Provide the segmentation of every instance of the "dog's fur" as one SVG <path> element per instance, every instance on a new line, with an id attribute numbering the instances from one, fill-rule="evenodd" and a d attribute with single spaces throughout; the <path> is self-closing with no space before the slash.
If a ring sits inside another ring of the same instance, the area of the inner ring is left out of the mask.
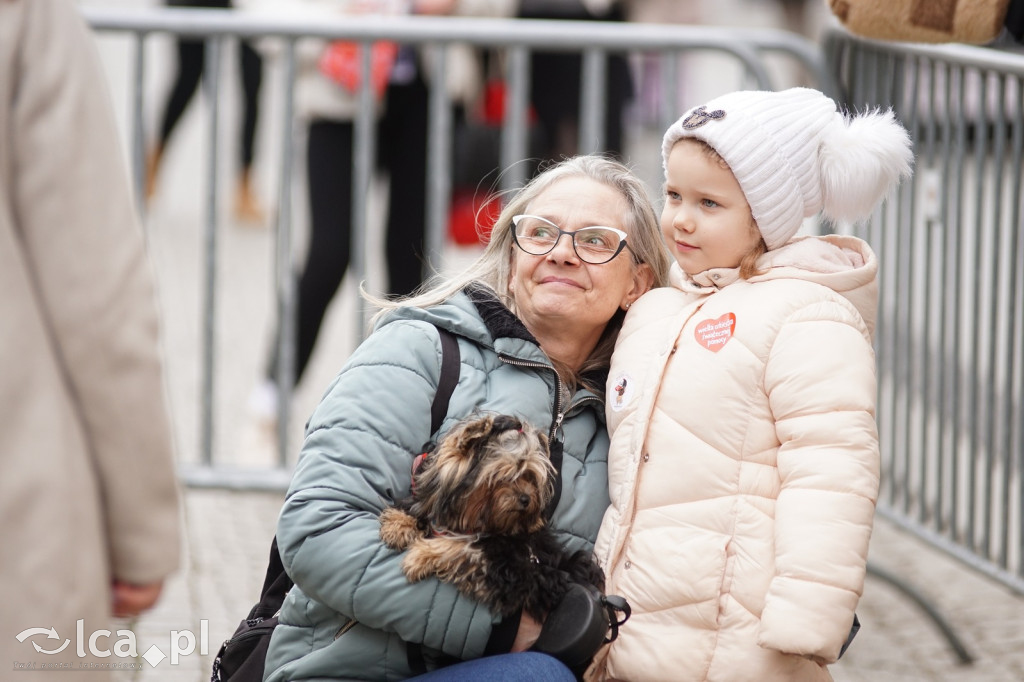
<path id="1" fill-rule="evenodd" d="M 391 548 L 408 550 L 401 564 L 406 575 L 413 583 L 433 574 L 505 616 L 524 611 L 539 620 L 558 604 L 572 581 L 590 584 L 603 592 L 603 573 L 587 552 L 579 551 L 571 555 L 564 551 L 545 524 L 544 511 L 553 496 L 555 472 L 551 463 L 546 435 L 514 417 L 503 415 L 472 416 L 453 427 L 413 473 L 412 495 L 385 509 L 380 516 L 382 541 Z"/>

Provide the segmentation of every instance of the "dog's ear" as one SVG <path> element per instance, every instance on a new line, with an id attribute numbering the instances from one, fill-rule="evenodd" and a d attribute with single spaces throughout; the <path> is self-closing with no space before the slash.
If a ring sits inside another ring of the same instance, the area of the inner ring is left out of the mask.
<path id="1" fill-rule="evenodd" d="M 455 439 L 455 450 L 467 457 L 475 457 L 494 435 L 509 430 L 517 430 L 522 428 L 522 424 L 518 419 L 506 415 L 488 416 L 471 420 L 460 427 L 459 431 L 452 434 Z"/>
<path id="2" fill-rule="evenodd" d="M 495 433 L 500 433 L 505 431 L 514 430 L 522 431 L 523 427 L 523 423 L 517 418 L 509 415 L 502 414 L 494 417 L 491 431 Z"/>

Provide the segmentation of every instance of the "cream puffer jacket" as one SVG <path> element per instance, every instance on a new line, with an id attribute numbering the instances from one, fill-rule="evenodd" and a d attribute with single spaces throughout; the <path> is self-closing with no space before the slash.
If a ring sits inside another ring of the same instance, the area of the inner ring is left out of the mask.
<path id="1" fill-rule="evenodd" d="M 798 238 L 761 258 L 762 274 L 743 281 L 736 270 L 710 270 L 690 280 L 674 265 L 672 287 L 650 291 L 630 310 L 616 348 L 609 377 L 607 413 L 612 442 L 609 457 L 610 506 L 604 518 L 594 551 L 608 576 L 607 592 L 627 597 L 633 616 L 589 670 L 589 679 L 759 682 L 832 679 L 823 663 L 834 662 L 850 630 L 862 588 L 879 479 L 879 453 L 875 420 L 876 378 L 871 340 L 877 301 L 877 261 L 867 244 L 851 236 Z"/>

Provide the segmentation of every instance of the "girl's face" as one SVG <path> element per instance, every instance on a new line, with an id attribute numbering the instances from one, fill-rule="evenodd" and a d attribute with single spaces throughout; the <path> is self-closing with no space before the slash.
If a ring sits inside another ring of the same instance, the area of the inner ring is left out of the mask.
<path id="1" fill-rule="evenodd" d="M 743 257 L 758 245 L 761 238 L 741 188 L 731 171 L 715 158 L 699 143 L 683 139 L 675 144 L 669 155 L 666 170 L 665 201 L 661 216 L 661 227 L 664 238 L 677 262 L 686 273 L 692 276 L 713 268 L 737 268 Z"/>

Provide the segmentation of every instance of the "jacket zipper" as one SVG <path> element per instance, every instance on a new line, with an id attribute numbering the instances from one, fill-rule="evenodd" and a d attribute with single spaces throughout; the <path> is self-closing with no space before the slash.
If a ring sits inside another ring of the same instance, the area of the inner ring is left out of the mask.
<path id="1" fill-rule="evenodd" d="M 549 365 L 543 363 L 521 360 L 498 352 L 499 359 L 508 364 L 521 367 L 529 367 L 549 370 L 554 374 L 555 382 L 555 393 L 554 410 L 551 427 L 548 436 L 550 440 L 555 440 L 556 434 L 561 425 L 565 415 L 562 411 L 562 384 L 557 372 Z"/>
<path id="2" fill-rule="evenodd" d="M 603 401 L 595 395 L 590 395 L 583 398 L 577 402 L 569 406 L 566 410 L 566 414 L 572 411 L 576 408 L 588 402 L 595 402 L 599 403 L 603 405 Z"/>

